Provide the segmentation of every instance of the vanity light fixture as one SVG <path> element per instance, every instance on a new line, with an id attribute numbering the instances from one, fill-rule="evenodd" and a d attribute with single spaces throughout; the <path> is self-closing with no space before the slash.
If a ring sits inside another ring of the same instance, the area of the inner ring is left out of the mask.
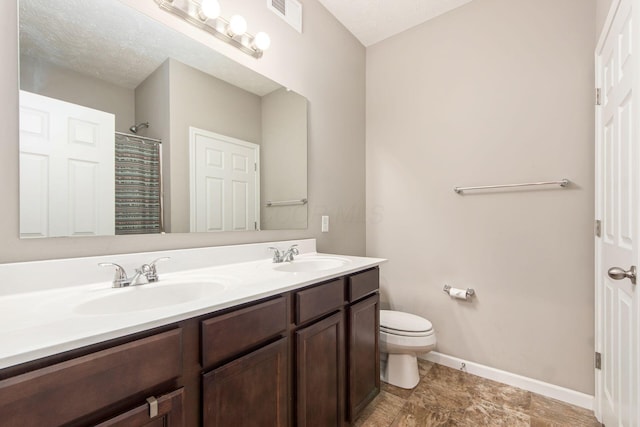
<path id="1" fill-rule="evenodd" d="M 243 35 L 247 30 L 247 22 L 242 16 L 238 15 L 233 15 L 229 20 L 227 27 L 227 33 L 230 37 L 239 36 Z"/>
<path id="2" fill-rule="evenodd" d="M 220 6 L 217 0 L 154 0 L 160 8 L 176 15 L 193 25 L 211 34 L 246 53 L 256 58 L 260 58 L 266 50 L 270 47 L 271 41 L 267 33 L 259 32 L 254 36 L 247 32 L 247 21 L 241 15 L 233 15 L 228 21 L 220 16 Z"/>
<path id="3" fill-rule="evenodd" d="M 217 19 L 220 15 L 220 6 L 217 0 L 202 0 L 200 6 L 200 10 L 205 18 L 210 19 Z"/>

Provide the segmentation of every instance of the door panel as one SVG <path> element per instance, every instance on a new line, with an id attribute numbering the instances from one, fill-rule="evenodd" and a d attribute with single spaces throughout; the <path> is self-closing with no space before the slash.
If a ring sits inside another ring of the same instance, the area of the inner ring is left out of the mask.
<path id="1" fill-rule="evenodd" d="M 605 425 L 638 426 L 640 416 L 638 412 L 639 352 L 639 304 L 636 286 L 629 279 L 615 280 L 608 276 L 608 270 L 612 267 L 619 267 L 627 270 L 633 265 L 638 265 L 638 168 L 640 164 L 638 153 L 638 114 L 634 110 L 633 90 L 638 86 L 638 59 L 632 53 L 633 23 L 633 0 L 614 0 L 610 14 L 608 31 L 604 31 L 596 52 L 596 72 L 599 86 L 603 92 L 602 105 L 596 109 L 597 147 L 597 160 L 596 171 L 597 181 L 596 210 L 603 223 L 603 237 L 596 240 L 596 267 L 597 347 L 602 353 L 602 370 L 596 373 L 597 414 Z"/>
<path id="2" fill-rule="evenodd" d="M 287 422 L 287 347 L 287 338 L 283 338 L 275 342 L 203 375 L 203 426 L 208 427 L 247 427 L 262 426 L 285 427 Z"/>
<path id="3" fill-rule="evenodd" d="M 379 327 L 379 296 L 375 294 L 349 307 L 348 311 L 349 319 L 348 341 L 349 339 L 348 376 L 348 420 L 353 423 L 363 410 L 380 391 Z"/>
<path id="4" fill-rule="evenodd" d="M 49 188 L 48 184 L 49 178 L 49 165 L 48 156 L 28 153 L 20 153 L 20 231 L 21 237 L 46 237 L 48 234 L 48 216 Z M 25 185 L 28 180 L 29 184 Z"/>
<path id="5" fill-rule="evenodd" d="M 21 237 L 40 237 L 94 235 L 115 235 L 115 211 L 114 148 L 115 116 L 111 114 L 20 90 L 20 217 Z"/>
<path id="6" fill-rule="evenodd" d="M 343 312 L 339 312 L 331 316 L 309 326 L 296 331 L 296 366 L 297 370 L 296 381 L 296 418 L 298 427 L 333 427 L 342 426 L 345 420 L 344 411 L 344 393 L 345 349 Z"/>
<path id="7" fill-rule="evenodd" d="M 191 231 L 234 231 L 255 230 L 259 214 L 259 177 L 257 173 L 259 158 L 259 146 L 254 144 L 195 128 L 190 128 L 191 172 Z"/>
<path id="8" fill-rule="evenodd" d="M 206 185 L 204 198 L 205 212 L 205 218 L 206 224 L 204 229 L 200 229 L 197 231 L 224 231 L 224 214 L 223 210 L 224 206 L 223 198 L 224 194 L 224 180 L 219 178 L 211 177 L 206 177 L 205 180 Z"/>

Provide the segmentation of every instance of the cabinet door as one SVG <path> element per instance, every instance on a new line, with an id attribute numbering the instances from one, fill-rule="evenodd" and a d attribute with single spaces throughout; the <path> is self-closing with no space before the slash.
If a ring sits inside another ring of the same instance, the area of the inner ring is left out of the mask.
<path id="1" fill-rule="evenodd" d="M 318 426 L 322 427 L 341 426 L 344 422 L 344 360 L 345 354 L 343 313 L 339 312 L 327 318 L 297 331 L 296 336 L 296 393 L 297 427 L 304 427 Z"/>
<path id="2" fill-rule="evenodd" d="M 150 404 L 146 403 L 118 416 L 97 425 L 96 427 L 180 427 L 184 426 L 183 396 L 183 388 L 157 398 L 157 415 L 150 417 Z"/>
<path id="3" fill-rule="evenodd" d="M 364 408 L 380 391 L 379 327 L 379 296 L 376 294 L 348 308 L 349 321 L 348 326 L 348 410 L 349 421 L 353 422 Z"/>
<path id="4" fill-rule="evenodd" d="M 182 375 L 182 329 L 168 331 L 42 368 L 0 381 L 0 426 L 37 427 L 77 423 L 81 420 L 93 420 L 95 415 L 113 408 L 122 408 L 121 404 L 129 398 L 139 398 L 162 385 L 173 381 Z"/>
<path id="5" fill-rule="evenodd" d="M 226 427 L 230 426 L 239 427 L 272 426 L 285 427 L 287 420 L 287 338 L 283 338 L 275 342 L 259 349 L 208 373 L 203 376 L 203 426 Z"/>

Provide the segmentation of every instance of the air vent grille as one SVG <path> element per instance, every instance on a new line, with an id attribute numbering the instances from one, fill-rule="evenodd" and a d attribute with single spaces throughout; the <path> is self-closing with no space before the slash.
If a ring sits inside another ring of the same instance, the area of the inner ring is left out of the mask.
<path id="1" fill-rule="evenodd" d="M 296 0 L 267 0 L 267 7 L 279 16 L 300 33 L 302 33 L 302 4 Z"/>
<path id="2" fill-rule="evenodd" d="M 286 15 L 286 7 L 285 0 L 271 0 L 271 4 L 273 8 L 280 12 L 282 15 Z"/>

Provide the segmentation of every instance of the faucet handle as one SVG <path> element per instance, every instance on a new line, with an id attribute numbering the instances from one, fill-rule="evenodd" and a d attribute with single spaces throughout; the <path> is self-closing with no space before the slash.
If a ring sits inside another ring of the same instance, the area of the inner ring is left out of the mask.
<path id="1" fill-rule="evenodd" d="M 282 255 L 279 249 L 275 247 L 270 247 L 267 249 L 275 251 L 274 252 L 273 257 L 273 261 L 274 263 L 278 263 L 282 262 Z"/>
<path id="2" fill-rule="evenodd" d="M 167 256 L 165 257 L 160 257 L 154 260 L 150 263 L 149 262 L 149 266 L 154 267 L 157 262 L 164 261 L 171 259 L 172 258 Z"/>
<path id="3" fill-rule="evenodd" d="M 295 244 L 290 246 L 288 250 L 283 254 L 283 261 L 288 262 L 290 262 L 294 260 L 294 255 L 299 255 L 299 252 L 297 248 L 298 244 Z"/>
<path id="4" fill-rule="evenodd" d="M 106 267 L 113 266 L 115 267 L 115 271 L 114 278 L 112 282 L 113 288 L 117 288 L 129 286 L 130 282 L 127 276 L 126 272 L 123 267 L 118 264 L 114 263 L 99 263 L 98 265 L 102 267 Z"/>
<path id="5" fill-rule="evenodd" d="M 142 266 L 142 270 L 146 273 L 148 282 L 157 282 L 159 279 L 156 266 L 156 263 L 162 261 L 169 260 L 171 257 L 161 257 L 154 260 L 150 263 Z"/>

